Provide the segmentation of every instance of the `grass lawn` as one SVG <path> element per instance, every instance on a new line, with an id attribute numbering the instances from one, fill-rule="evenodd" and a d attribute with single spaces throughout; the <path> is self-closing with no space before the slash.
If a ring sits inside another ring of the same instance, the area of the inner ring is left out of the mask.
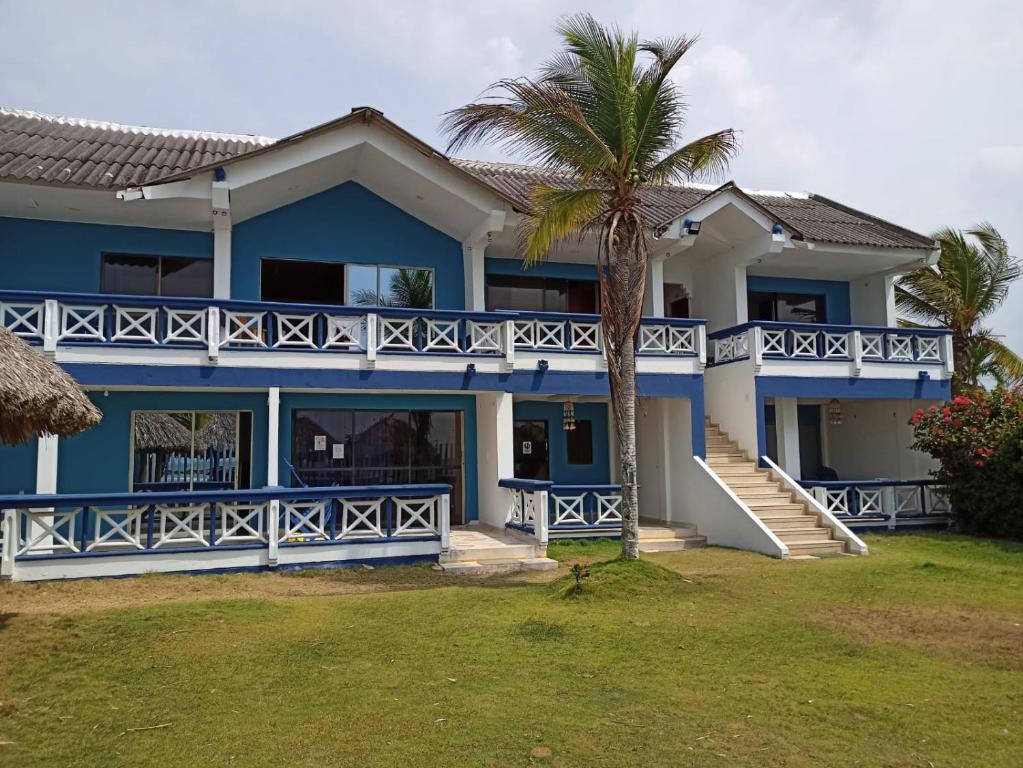
<path id="1" fill-rule="evenodd" d="M 158 576 L 119 580 L 0 585 L 0 766 L 520 766 L 534 764 L 561 766 L 1023 766 L 1023 546 L 942 535 L 868 536 L 872 556 L 788 563 L 719 548 L 647 556 L 641 563 L 596 567 L 581 596 L 565 597 L 566 573 L 477 580 L 445 577 L 427 567 L 219 576 Z M 601 561 L 614 555 L 615 543 L 552 545 L 558 559 Z M 533 756 L 536 747 L 550 748 L 550 757 Z"/>

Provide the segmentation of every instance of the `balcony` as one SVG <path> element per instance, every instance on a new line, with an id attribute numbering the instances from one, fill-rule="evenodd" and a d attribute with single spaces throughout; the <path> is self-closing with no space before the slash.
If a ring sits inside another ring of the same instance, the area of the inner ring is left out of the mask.
<path id="1" fill-rule="evenodd" d="M 474 374 L 525 371 L 599 372 L 606 368 L 600 316 L 553 313 L 479 312 L 290 304 L 182 298 L 0 291 L 0 324 L 64 363 L 112 363 L 162 365 L 207 365 L 280 368 L 426 370 Z M 706 357 L 705 321 L 644 317 L 637 338 L 640 373 L 701 373 Z"/>
<path id="2" fill-rule="evenodd" d="M 709 366 L 721 366 L 744 361 L 752 365 L 756 375 L 781 376 L 922 379 L 950 379 L 953 369 L 951 330 L 806 324 L 757 321 L 708 334 L 710 347 Z"/>

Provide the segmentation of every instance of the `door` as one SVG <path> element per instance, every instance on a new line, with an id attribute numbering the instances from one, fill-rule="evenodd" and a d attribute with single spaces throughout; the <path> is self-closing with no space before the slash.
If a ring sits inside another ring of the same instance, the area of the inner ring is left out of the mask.
<path id="1" fill-rule="evenodd" d="M 514 474 L 516 478 L 524 479 L 549 480 L 548 429 L 546 421 L 538 420 L 523 420 L 514 422 Z"/>

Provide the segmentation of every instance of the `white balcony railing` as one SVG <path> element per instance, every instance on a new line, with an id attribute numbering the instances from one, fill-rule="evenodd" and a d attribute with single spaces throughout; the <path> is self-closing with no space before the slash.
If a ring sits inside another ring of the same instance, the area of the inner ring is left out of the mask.
<path id="1" fill-rule="evenodd" d="M 319 351 L 360 353 L 372 361 L 380 354 L 495 356 L 514 360 L 515 351 L 603 356 L 603 335 L 599 316 L 555 313 L 491 312 L 345 307 L 90 294 L 58 294 L 0 291 L 0 326 L 52 353 L 60 346 L 111 346 L 206 350 L 212 362 L 225 350 Z M 637 354 L 650 357 L 693 358 L 705 362 L 706 338 L 704 320 L 643 318 L 637 340 Z"/>

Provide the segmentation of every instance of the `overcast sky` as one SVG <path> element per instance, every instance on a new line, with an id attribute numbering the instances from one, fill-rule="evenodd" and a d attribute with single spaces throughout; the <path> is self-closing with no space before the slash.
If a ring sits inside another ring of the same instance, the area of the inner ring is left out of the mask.
<path id="1" fill-rule="evenodd" d="M 533 0 L 458 2 L 422 0 L 242 2 L 35 2 L 0 0 L 0 105 L 134 124 L 283 136 L 345 113 L 354 105 L 372 105 L 427 142 L 443 149 L 437 125 L 442 111 L 471 101 L 494 79 L 531 73 L 557 44 L 551 29 L 556 16 L 584 9 L 649 37 L 699 33 L 702 39 L 680 68 L 678 80 L 689 100 L 691 136 L 728 126 L 742 130 L 743 151 L 729 174 L 744 187 L 818 192 L 925 233 L 945 225 L 964 227 L 987 218 L 1023 257 L 1023 9 L 1019 0 L 831 2 L 760 1 L 704 3 L 658 0 L 583 3 Z M 1017 350 L 1023 349 L 1023 284 L 994 323 Z M 499 152 L 479 147 L 471 156 L 501 160 Z"/>

